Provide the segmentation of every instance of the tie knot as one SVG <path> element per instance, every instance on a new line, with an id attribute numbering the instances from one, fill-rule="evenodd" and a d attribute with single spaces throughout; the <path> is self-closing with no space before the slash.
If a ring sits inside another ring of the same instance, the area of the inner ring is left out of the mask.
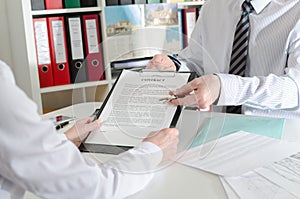
<path id="1" fill-rule="evenodd" d="M 247 14 L 253 11 L 254 9 L 250 2 L 251 1 L 246 1 L 248 0 L 244 1 L 244 3 L 242 5 L 243 12 L 246 12 Z"/>

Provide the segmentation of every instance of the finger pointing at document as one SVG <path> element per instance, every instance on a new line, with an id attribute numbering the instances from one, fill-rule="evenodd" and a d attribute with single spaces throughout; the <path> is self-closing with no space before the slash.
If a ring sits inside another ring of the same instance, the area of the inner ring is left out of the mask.
<path id="1" fill-rule="evenodd" d="M 170 91 L 170 95 L 173 95 L 180 96 L 180 98 L 174 99 L 170 101 L 170 103 L 176 105 L 180 105 L 192 107 L 197 107 L 201 109 L 205 109 L 207 108 L 218 99 L 220 92 L 220 80 L 218 76 L 216 75 L 205 75 L 195 79 L 179 88 L 174 91 Z"/>

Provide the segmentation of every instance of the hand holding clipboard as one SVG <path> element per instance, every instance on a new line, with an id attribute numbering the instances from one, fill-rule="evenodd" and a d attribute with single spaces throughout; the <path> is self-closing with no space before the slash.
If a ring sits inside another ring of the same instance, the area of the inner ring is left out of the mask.
<path id="1" fill-rule="evenodd" d="M 177 87 L 185 84 L 191 78 L 191 73 L 162 72 L 154 71 L 137 71 L 123 70 L 100 108 L 98 113 L 102 112 L 98 115 L 106 122 L 101 127 L 101 132 L 92 132 L 84 142 L 85 150 L 91 150 L 95 151 L 97 147 L 101 149 L 103 145 L 108 146 L 114 146 L 133 147 L 142 141 L 148 134 L 150 132 L 170 127 L 175 127 L 181 112 L 181 107 L 171 106 L 160 101 L 159 99 L 168 95 L 169 91 Z"/>

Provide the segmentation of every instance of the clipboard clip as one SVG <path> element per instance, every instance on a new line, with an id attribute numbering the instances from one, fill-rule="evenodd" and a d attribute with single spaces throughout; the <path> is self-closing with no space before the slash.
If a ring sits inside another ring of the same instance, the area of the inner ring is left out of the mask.
<path id="1" fill-rule="evenodd" d="M 175 76 L 177 72 L 172 70 L 160 70 L 146 69 L 142 69 L 144 70 L 140 70 L 139 73 L 141 77 L 175 77 Z"/>
<path id="2" fill-rule="evenodd" d="M 96 109 L 90 117 L 94 118 L 93 119 L 93 121 L 97 120 L 99 118 L 101 111 L 100 109 Z"/>

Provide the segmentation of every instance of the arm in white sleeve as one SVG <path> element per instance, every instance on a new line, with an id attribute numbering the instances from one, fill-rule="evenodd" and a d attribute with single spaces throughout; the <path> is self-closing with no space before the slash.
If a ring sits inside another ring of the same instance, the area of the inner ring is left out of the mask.
<path id="1" fill-rule="evenodd" d="M 151 172 L 160 162 L 162 158 L 162 151 L 155 145 L 151 143 L 143 143 L 136 148 L 122 154 L 116 159 L 101 165 L 96 164 L 93 160 L 85 159 L 73 143 L 69 141 L 63 136 L 57 134 L 51 121 L 42 121 L 36 111 L 36 105 L 17 87 L 10 83 L 3 82 L 0 86 L 1 97 L 0 102 L 1 115 L 0 116 L 0 135 L 1 133 L 0 145 L 0 187 L 14 193 L 16 189 L 20 190 L 28 190 L 44 198 L 68 198 L 77 199 L 87 198 L 91 199 L 96 198 L 100 199 L 109 198 L 122 198 L 134 193 L 144 188 L 150 180 L 152 176 Z M 2 178 L 5 182 L 1 182 Z"/>
<path id="2" fill-rule="evenodd" d="M 242 77 L 233 75 L 223 74 L 217 74 L 221 81 L 221 91 L 219 99 L 217 105 L 239 105 L 241 104 L 255 108 L 268 109 L 287 109 L 294 108 L 298 106 L 298 88 L 295 82 L 291 78 L 286 76 L 282 77 L 271 74 L 266 77 Z"/>
<path id="3" fill-rule="evenodd" d="M 115 179 L 115 188 L 119 190 L 117 194 L 116 193 L 116 198 L 123 198 L 136 192 L 137 192 L 137 186 L 140 189 L 144 188 L 149 182 L 153 174 L 157 168 L 158 163 L 162 160 L 162 152 L 159 147 L 149 142 L 144 142 L 136 148 L 124 153 L 119 155 L 117 158 L 102 165 L 102 168 L 106 170 L 111 170 L 113 171 L 111 179 Z"/>
<path id="4" fill-rule="evenodd" d="M 300 93 L 299 91 L 300 87 L 300 21 L 290 34 L 288 39 L 289 43 L 287 45 L 287 66 L 285 69 L 285 74 L 281 76 L 271 74 L 265 77 L 240 77 L 232 75 L 221 74 L 217 74 L 221 81 L 221 93 L 218 101 L 218 105 L 237 105 L 241 104 L 255 108 L 268 109 L 290 109 L 288 110 L 298 109 L 299 105 Z"/>

